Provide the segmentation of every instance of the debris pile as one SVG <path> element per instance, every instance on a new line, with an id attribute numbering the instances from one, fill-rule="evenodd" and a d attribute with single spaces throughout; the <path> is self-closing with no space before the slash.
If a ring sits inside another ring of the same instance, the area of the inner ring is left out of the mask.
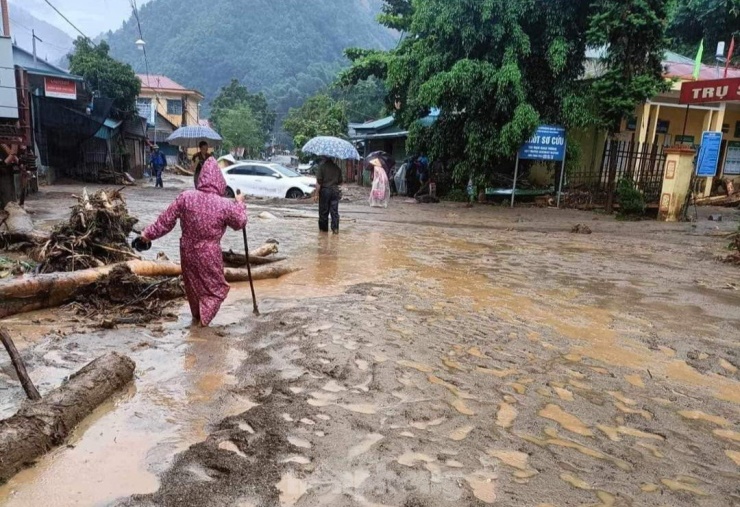
<path id="1" fill-rule="evenodd" d="M 585 234 L 587 235 L 592 234 L 592 230 L 586 225 L 582 224 L 578 224 L 574 226 L 573 226 L 571 230 L 571 233 L 576 234 Z"/>
<path id="2" fill-rule="evenodd" d="M 134 274 L 126 264 L 117 265 L 108 275 L 102 277 L 94 284 L 80 288 L 74 296 L 74 301 L 66 306 L 79 316 L 98 322 L 103 328 L 112 328 L 120 324 L 144 324 L 157 319 L 177 316 L 168 312 L 171 302 L 184 297 L 184 290 L 181 283 L 181 279 L 168 277 L 160 278 L 145 277 Z"/>
<path id="3" fill-rule="evenodd" d="M 729 236 L 730 241 L 728 248 L 734 252 L 730 254 L 724 259 L 724 262 L 735 265 L 740 266 L 740 227 L 737 232 L 734 233 Z"/>
<path id="4" fill-rule="evenodd" d="M 39 246 L 32 255 L 35 260 L 40 263 L 39 273 L 47 273 L 65 271 L 74 271 L 117 263 L 139 258 L 128 244 L 128 237 L 139 220 L 129 215 L 125 200 L 119 190 L 101 190 L 90 196 L 85 189 L 81 197 L 75 196 L 78 202 L 73 208 L 69 220 L 55 227 L 50 236 L 49 240 Z"/>

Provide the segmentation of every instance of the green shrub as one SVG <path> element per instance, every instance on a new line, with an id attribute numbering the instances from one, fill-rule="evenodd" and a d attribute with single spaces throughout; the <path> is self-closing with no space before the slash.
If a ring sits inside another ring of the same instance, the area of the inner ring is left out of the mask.
<path id="1" fill-rule="evenodd" d="M 622 218 L 638 219 L 645 214 L 646 204 L 643 195 L 635 186 L 634 182 L 630 179 L 621 179 L 618 183 L 617 191 L 620 207 L 618 216 Z"/>
<path id="2" fill-rule="evenodd" d="M 470 201 L 470 197 L 467 194 L 466 190 L 457 188 L 454 188 L 447 193 L 444 197 L 444 200 L 448 201 L 457 202 L 466 202 Z"/>

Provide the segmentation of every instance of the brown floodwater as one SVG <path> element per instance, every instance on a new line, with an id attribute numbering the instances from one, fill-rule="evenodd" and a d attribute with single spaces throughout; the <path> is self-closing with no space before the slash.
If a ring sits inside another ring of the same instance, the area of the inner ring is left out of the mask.
<path id="1" fill-rule="evenodd" d="M 148 336 L 146 329 L 119 330 L 106 335 L 110 349 L 117 349 L 116 340 L 132 331 L 141 335 L 135 347 L 145 346 L 131 354 L 137 364 L 135 384 L 100 407 L 76 429 L 67 444 L 42 457 L 34 467 L 22 471 L 0 488 L 0 504 L 9 507 L 36 505 L 51 507 L 104 505 L 120 497 L 155 492 L 159 486 L 158 476 L 171 462 L 175 454 L 204 439 L 210 426 L 229 416 L 241 414 L 255 405 L 250 400 L 230 392 L 229 387 L 236 384 L 234 374 L 245 355 L 230 338 L 207 330 L 187 327 L 189 316 L 187 305 L 180 307 L 178 323 L 166 324 L 164 337 Z M 394 258 L 404 257 L 401 244 L 396 237 L 375 232 L 359 237 L 322 235 L 296 259 L 303 270 L 280 279 L 260 281 L 255 284 L 258 301 L 268 300 L 262 307 L 262 313 L 271 311 L 269 300 L 291 300 L 340 294 L 350 285 L 382 278 L 386 267 L 394 265 Z M 2 322 L 21 334 L 17 344 L 21 350 L 41 342 L 51 330 L 71 332 L 77 324 L 60 322 L 57 311 L 43 311 L 7 319 Z M 248 325 L 251 308 L 248 284 L 237 284 L 214 322 L 214 326 Z M 44 367 L 30 371 L 36 382 L 58 385 L 70 371 Z M 285 493 L 286 503 L 296 493 L 295 484 L 286 478 Z M 11 415 L 15 407 L 5 404 L 0 416 Z M 352 411 L 371 410 L 362 406 L 346 408 Z M 47 325 L 28 324 L 30 321 L 53 322 Z"/>
<path id="2" fill-rule="evenodd" d="M 607 246 L 568 236 L 545 243 L 540 237 L 499 231 L 493 241 L 488 231 L 445 232 L 433 227 L 393 228 L 350 223 L 339 236 L 298 234 L 302 217 L 254 223 L 255 233 L 264 238 L 284 227 L 294 234 L 287 261 L 302 269 L 279 280 L 259 281 L 255 288 L 263 315 L 312 298 L 341 298 L 348 287 L 362 283 L 391 286 L 400 296 L 413 295 L 416 303 L 401 305 L 384 332 L 399 343 L 416 337 L 410 318 L 422 319 L 433 329 L 453 329 L 443 347 L 450 352 L 429 351 L 428 357 L 405 357 L 401 346 L 353 361 L 359 372 L 387 362 L 403 372 L 397 383 L 416 390 L 412 395 L 393 391 L 398 404 L 426 401 L 430 389 L 444 389 L 444 417 L 408 423 L 400 437 L 411 439 L 416 431 L 445 431 L 439 442 L 473 443 L 480 429 L 495 429 L 544 450 L 568 450 L 631 473 L 633 464 L 597 448 L 598 439 L 607 437 L 612 445 L 633 437 L 652 457 L 662 456 L 664 437 L 629 426 L 629 422 L 652 420 L 653 415 L 632 398 L 658 378 L 682 392 L 698 390 L 737 409 L 740 393 L 736 379 L 711 370 L 699 371 L 676 353 L 681 344 L 653 346 L 644 338 L 655 328 L 654 317 L 666 326 L 689 327 L 697 340 L 716 340 L 716 323 L 693 301 L 640 302 L 644 291 L 660 291 L 659 273 L 652 281 L 634 273 L 600 275 L 598 269 L 588 270 L 588 258 L 608 252 Z M 41 348 L 42 359 L 30 373 L 42 385 L 55 386 L 80 365 L 67 362 L 58 345 L 45 346 L 49 332 L 69 332 L 62 342 L 75 341 L 90 359 L 112 349 L 129 354 L 137 362 L 136 383 L 100 407 L 76 429 L 70 440 L 0 487 L 0 504 L 10 506 L 42 505 L 52 507 L 106 505 L 118 498 L 157 491 L 160 477 L 177 453 L 202 440 L 219 420 L 254 408 L 254 401 L 232 389 L 239 382 L 234 374 L 249 353 L 229 331 L 248 332 L 253 321 L 248 284 L 235 285 L 215 323 L 220 329 L 190 329 L 187 306 L 181 305 L 177 322 L 166 323 L 161 334 L 139 328 L 75 333 L 76 324 L 60 311 L 40 312 L 3 321 L 17 333 L 21 350 Z M 485 452 L 504 467 L 463 468 L 457 459 L 438 462 L 437 453 L 409 450 L 397 453 L 394 462 L 405 469 L 425 469 L 434 483 L 450 480 L 466 485 L 480 502 L 492 504 L 500 494 L 499 483 L 508 472 L 522 485 L 538 473 L 527 453 L 499 446 Z M 382 415 L 389 407 L 374 400 L 342 402 L 345 391 L 372 392 L 369 382 L 349 387 L 332 380 L 305 394 L 309 407 L 339 409 L 349 417 Z M 675 412 L 688 423 L 710 425 L 702 430 L 707 437 L 728 443 L 725 458 L 737 463 L 740 456 L 730 445 L 740 438 L 728 418 L 697 408 Z M 524 361 L 507 352 L 505 341 L 532 343 L 546 352 L 559 352 L 569 379 L 559 379 L 533 354 Z M 298 505 L 317 482 L 288 470 L 276 485 L 283 505 Z M 567 404 L 606 396 L 615 421 L 596 425 Z M 569 488 L 593 492 L 602 505 L 615 505 L 615 497 L 583 477 L 584 471 L 565 470 L 555 476 Z M 348 460 L 370 455 L 381 440 L 389 439 L 387 429 L 377 428 L 348 445 Z M 645 492 L 666 489 L 703 496 L 704 488 L 681 477 L 666 477 L 643 486 Z M 359 468 L 336 479 L 363 505 L 377 505 L 363 499 L 359 491 L 372 472 Z M 282 461 L 298 467 L 310 464 L 311 441 L 293 433 L 288 439 L 296 452 Z M 485 412 L 488 393 L 478 392 L 479 378 L 493 379 L 506 387 L 508 394 L 490 404 L 495 413 Z M 322 345 L 353 351 L 361 347 L 350 333 Z M 723 305 L 737 308 L 737 295 L 702 289 Z M 343 314 L 350 326 L 359 324 L 367 315 L 348 306 Z M 311 428 L 319 420 L 284 415 L 284 421 Z M 476 346 L 460 346 L 460 336 L 474 332 L 481 337 Z M 11 414 L 17 407 L 0 399 L 0 418 Z M 734 373 L 732 363 L 711 358 L 724 371 Z M 525 422 L 526 398 L 538 407 Z M 463 416 L 466 421 L 447 428 L 443 423 Z M 689 308 L 698 321 L 690 324 L 683 319 Z M 538 428 L 538 433 L 514 430 L 524 425 Z M 221 448 L 240 453 L 227 441 Z M 378 298 L 368 291 L 367 302 L 371 304 Z M 674 401 L 660 400 L 661 405 L 670 408 Z M 681 287 L 687 295 L 697 289 Z M 503 335 L 502 328 L 517 330 Z"/>

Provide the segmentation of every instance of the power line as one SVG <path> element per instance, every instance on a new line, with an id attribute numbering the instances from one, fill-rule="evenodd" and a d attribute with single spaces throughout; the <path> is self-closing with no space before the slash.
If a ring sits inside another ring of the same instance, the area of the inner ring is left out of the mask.
<path id="1" fill-rule="evenodd" d="M 58 9 L 48 0 L 44 0 L 50 7 L 70 25 L 88 41 L 95 47 L 96 47 L 95 43 L 85 34 L 73 23 Z"/>
<path id="2" fill-rule="evenodd" d="M 68 51 L 72 48 L 67 47 L 63 47 L 40 39 L 37 36 L 36 40 L 45 45 L 52 47 L 61 51 Z M 28 27 L 16 21 L 11 18 L 11 22 L 18 28 L 22 28 L 32 34 L 34 33 L 34 29 Z"/>

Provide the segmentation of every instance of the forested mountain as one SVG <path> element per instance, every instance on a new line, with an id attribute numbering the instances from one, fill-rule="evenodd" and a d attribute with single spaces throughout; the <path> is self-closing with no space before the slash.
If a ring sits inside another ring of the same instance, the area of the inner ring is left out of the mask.
<path id="1" fill-rule="evenodd" d="M 37 41 L 37 54 L 39 58 L 46 59 L 51 63 L 56 64 L 65 57 L 72 47 L 72 38 L 60 29 L 38 18 L 21 6 L 19 2 L 11 2 L 9 6 L 11 30 L 12 37 L 20 47 L 28 51 L 32 51 L 32 31 L 35 30 L 36 35 L 41 41 Z"/>
<path id="2" fill-rule="evenodd" d="M 140 9 L 139 18 L 147 52 L 150 72 L 165 74 L 183 85 L 201 90 L 208 99 L 213 99 L 220 87 L 237 78 L 252 91 L 264 91 L 280 116 L 318 90 L 333 81 L 339 68 L 347 63 L 343 55 L 344 48 L 356 46 L 376 48 L 390 48 L 396 43 L 396 35 L 375 21 L 382 4 L 381 0 L 195 0 L 185 3 L 180 0 L 152 0 Z M 104 36 L 110 43 L 112 56 L 130 63 L 139 72 L 145 71 L 144 57 L 134 44 L 140 34 L 136 19 L 131 18 L 119 30 Z"/>

